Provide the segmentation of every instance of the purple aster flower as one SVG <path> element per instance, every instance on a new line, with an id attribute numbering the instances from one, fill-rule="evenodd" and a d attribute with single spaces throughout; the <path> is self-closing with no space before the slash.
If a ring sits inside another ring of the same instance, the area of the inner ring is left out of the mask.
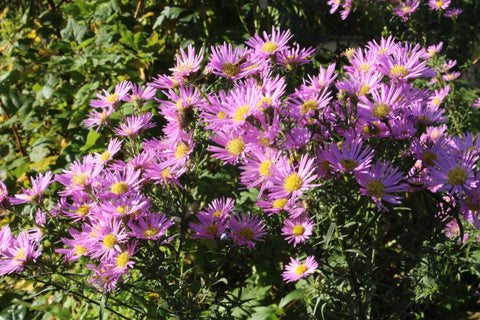
<path id="1" fill-rule="evenodd" d="M 197 216 L 199 223 L 189 223 L 191 230 L 196 233 L 191 237 L 194 239 L 209 239 L 214 240 L 220 238 L 225 231 L 227 227 L 227 219 L 218 219 L 212 215 L 205 214 L 199 213 Z"/>
<path id="2" fill-rule="evenodd" d="M 437 168 L 431 169 L 431 177 L 441 186 L 438 191 L 448 190 L 450 194 L 457 192 L 468 191 L 477 186 L 477 181 L 475 177 L 475 172 L 477 167 L 476 162 L 478 157 L 469 152 L 465 154 L 456 155 L 454 154 L 450 157 L 442 158 L 435 162 Z"/>
<path id="3" fill-rule="evenodd" d="M 330 163 L 330 170 L 342 171 L 349 173 L 356 173 L 364 170 L 369 167 L 374 155 L 373 149 L 369 146 L 363 147 L 363 141 L 358 139 L 353 138 L 353 136 L 349 136 L 341 146 L 341 149 L 334 143 L 329 146 L 329 153 L 324 155 L 326 160 Z"/>
<path id="4" fill-rule="evenodd" d="M 290 263 L 285 266 L 285 270 L 282 274 L 283 280 L 287 283 L 297 281 L 302 278 L 306 277 L 310 274 L 314 273 L 318 267 L 318 263 L 315 260 L 315 256 L 307 256 L 305 262 L 301 263 L 299 259 L 290 258 Z"/>
<path id="5" fill-rule="evenodd" d="M 128 96 L 124 97 L 124 101 L 135 103 L 139 105 L 140 106 L 146 103 L 146 101 L 151 100 L 155 97 L 156 93 L 156 88 L 148 86 L 147 87 L 135 84 L 132 84 L 132 93 L 127 95 Z"/>
<path id="6" fill-rule="evenodd" d="M 0 208 L 4 209 L 4 208 L 10 204 L 10 199 L 8 196 L 8 191 L 6 186 L 4 182 L 2 181 L 0 181 Z"/>
<path id="7" fill-rule="evenodd" d="M 456 8 L 451 8 L 453 9 L 446 10 L 444 14 L 444 16 L 450 18 L 454 19 L 460 15 L 463 11 L 462 9 Z"/>
<path id="8" fill-rule="evenodd" d="M 371 167 L 368 169 L 359 173 L 355 176 L 357 181 L 361 185 L 360 192 L 363 195 L 370 196 L 379 209 L 387 209 L 381 202 L 384 201 L 396 204 L 401 204 L 400 199 L 403 197 L 392 195 L 391 193 L 401 192 L 407 190 L 407 185 L 401 181 L 404 179 L 404 174 L 398 171 L 398 168 L 393 168 L 389 162 L 381 163 L 380 158 L 376 165 Z"/>
<path id="9" fill-rule="evenodd" d="M 7 249 L 11 247 L 14 240 L 14 239 L 11 233 L 11 229 L 10 229 L 9 225 L 6 225 L 1 227 L 0 232 L 0 257 L 2 257 L 7 251 Z"/>
<path id="10" fill-rule="evenodd" d="M 250 214 L 248 211 L 247 215 L 242 214 L 241 216 L 237 214 L 230 219 L 228 225 L 231 231 L 229 234 L 235 241 L 235 245 L 240 246 L 247 245 L 249 250 L 255 247 L 255 241 L 265 241 L 261 238 L 267 234 L 264 230 L 265 226 L 263 221 L 258 216 Z"/>
<path id="11" fill-rule="evenodd" d="M 245 141 L 241 130 L 234 130 L 224 133 L 219 131 L 216 137 L 211 135 L 211 140 L 223 146 L 223 148 L 218 147 L 214 146 L 210 146 L 207 150 L 213 152 L 213 156 L 226 162 L 234 165 L 238 162 L 240 157 L 244 155 L 249 150 L 249 146 Z"/>
<path id="12" fill-rule="evenodd" d="M 307 48 L 302 48 L 297 44 L 296 46 L 282 51 L 277 54 L 277 60 L 279 64 L 285 66 L 287 71 L 292 70 L 301 65 L 311 62 L 313 60 L 308 59 L 315 51 L 315 49 L 311 47 Z"/>
<path id="13" fill-rule="evenodd" d="M 78 260 L 83 256 L 88 255 L 88 250 L 86 245 L 82 244 L 79 240 L 83 239 L 83 235 L 76 229 L 71 228 L 68 230 L 73 239 L 61 238 L 61 240 L 68 248 L 64 248 L 56 249 L 55 252 L 65 255 L 65 262 L 74 261 Z"/>

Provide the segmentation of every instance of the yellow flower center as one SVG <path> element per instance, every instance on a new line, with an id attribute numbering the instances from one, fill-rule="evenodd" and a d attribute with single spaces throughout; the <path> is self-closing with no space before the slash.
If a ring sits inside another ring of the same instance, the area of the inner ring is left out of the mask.
<path id="1" fill-rule="evenodd" d="M 304 226 L 298 225 L 293 228 L 293 233 L 295 236 L 299 236 L 304 234 L 305 230 Z"/>
<path id="2" fill-rule="evenodd" d="M 125 182 L 115 182 L 111 187 L 111 192 L 117 195 L 120 195 L 128 191 L 129 189 L 129 185 Z"/>
<path id="3" fill-rule="evenodd" d="M 375 105 L 373 109 L 372 110 L 372 116 L 376 118 L 383 118 L 387 116 L 390 112 L 390 106 L 384 103 L 380 103 L 380 104 Z"/>
<path id="4" fill-rule="evenodd" d="M 438 106 L 441 102 L 441 99 L 439 97 L 435 97 L 437 98 L 434 98 L 433 103 L 434 106 Z"/>
<path id="5" fill-rule="evenodd" d="M 217 118 L 220 119 L 224 119 L 225 117 L 225 113 L 221 111 L 219 113 L 218 111 Z"/>
<path id="6" fill-rule="evenodd" d="M 84 255 L 87 253 L 87 249 L 84 247 L 80 245 L 75 245 L 74 250 L 75 255 L 83 256 Z"/>
<path id="7" fill-rule="evenodd" d="M 444 1 L 440 0 L 436 2 L 436 6 L 438 7 L 442 7 L 444 5 Z"/>
<path id="8" fill-rule="evenodd" d="M 410 12 L 412 11 L 412 7 L 408 6 L 406 6 L 402 8 L 402 12 L 405 14 Z"/>
<path id="9" fill-rule="evenodd" d="M 83 173 L 81 174 L 75 175 L 72 179 L 73 182 L 78 185 L 85 186 L 87 180 L 89 176 L 87 174 Z"/>
<path id="10" fill-rule="evenodd" d="M 175 152 L 175 158 L 178 160 L 183 158 L 187 155 L 188 151 L 188 147 L 185 143 L 181 142 L 183 143 L 178 144 L 177 148 Z"/>
<path id="11" fill-rule="evenodd" d="M 13 258 L 13 260 L 23 260 L 25 257 L 25 253 L 24 249 L 20 249 Z M 18 261 L 16 262 L 20 262 L 22 261 Z"/>
<path id="12" fill-rule="evenodd" d="M 111 153 L 108 151 L 106 151 L 102 153 L 100 157 L 101 162 L 102 161 L 106 161 L 110 160 L 111 156 Z"/>
<path id="13" fill-rule="evenodd" d="M 271 161 L 269 160 L 265 160 L 260 164 L 259 171 L 259 172 L 261 176 L 270 175 L 269 169 L 271 164 Z"/>
<path id="14" fill-rule="evenodd" d="M 377 180 L 371 180 L 367 183 L 366 188 L 366 189 L 369 195 L 374 197 L 378 199 L 380 199 L 384 196 L 386 191 L 385 186 L 383 183 Z"/>
<path id="15" fill-rule="evenodd" d="M 289 201 L 285 198 L 280 198 L 282 199 L 277 200 L 272 203 L 272 206 L 275 208 L 281 208 L 285 207 L 285 206 L 288 202 Z"/>
<path id="16" fill-rule="evenodd" d="M 77 209 L 76 213 L 77 215 L 82 217 L 87 215 L 88 214 L 90 210 L 90 206 L 86 204 L 81 206 Z"/>
<path id="17" fill-rule="evenodd" d="M 142 235 L 147 238 L 150 238 L 156 236 L 158 234 L 160 230 L 158 228 L 149 226 L 148 228 L 143 231 Z"/>
<path id="18" fill-rule="evenodd" d="M 305 101 L 301 107 L 300 108 L 300 112 L 303 114 L 305 114 L 309 112 L 310 111 L 314 111 L 317 109 L 318 105 L 317 101 L 314 99 L 310 99 L 306 101 Z"/>
<path id="19" fill-rule="evenodd" d="M 217 210 L 213 213 L 213 217 L 217 218 L 218 217 L 222 215 L 222 214 L 223 213 L 218 210 Z"/>
<path id="20" fill-rule="evenodd" d="M 127 211 L 128 206 L 124 205 L 122 206 L 117 207 L 115 211 L 118 213 L 121 213 L 119 214 L 125 215 Z"/>
<path id="21" fill-rule="evenodd" d="M 428 151 L 427 151 L 422 154 L 422 156 L 423 162 L 430 166 L 432 166 L 434 165 L 434 161 L 438 161 L 438 157 L 437 156 L 434 152 Z"/>
<path id="22" fill-rule="evenodd" d="M 242 238 L 248 241 L 249 240 L 250 240 L 254 237 L 254 233 L 252 229 L 248 227 L 243 227 L 238 231 L 238 235 Z"/>
<path id="23" fill-rule="evenodd" d="M 300 275 L 305 273 L 308 269 L 305 265 L 302 264 L 298 266 L 295 270 L 296 275 Z"/>
<path id="24" fill-rule="evenodd" d="M 283 186 L 284 190 L 288 192 L 294 192 L 298 190 L 302 187 L 303 181 L 301 177 L 296 173 L 293 173 L 285 179 Z"/>
<path id="25" fill-rule="evenodd" d="M 213 224 L 214 225 L 210 225 L 205 228 L 205 232 L 210 235 L 217 235 L 218 233 L 219 228 L 218 226 Z"/>
<path id="26" fill-rule="evenodd" d="M 259 143 L 264 146 L 269 146 L 271 144 L 271 140 L 269 138 L 263 137 L 259 137 Z"/>
<path id="27" fill-rule="evenodd" d="M 222 67 L 222 72 L 229 77 L 233 77 L 240 73 L 241 69 L 240 65 L 239 65 L 232 63 L 224 63 Z"/>
<path id="28" fill-rule="evenodd" d="M 354 53 L 355 53 L 355 49 L 353 48 L 348 48 L 345 52 L 346 57 L 349 59 L 351 59 L 352 58 Z"/>
<path id="29" fill-rule="evenodd" d="M 363 73 L 368 73 L 370 71 L 371 67 L 368 63 L 365 62 L 361 64 L 358 68 L 359 71 Z"/>
<path id="30" fill-rule="evenodd" d="M 109 95 L 106 99 L 106 100 L 108 103 L 112 103 L 116 102 L 116 100 L 118 96 L 118 94 L 114 94 L 116 93 Z"/>
<path id="31" fill-rule="evenodd" d="M 238 156 L 245 150 L 245 143 L 241 137 L 237 137 L 239 138 L 235 138 L 229 141 L 226 146 L 226 149 L 231 155 Z"/>
<path id="32" fill-rule="evenodd" d="M 393 76 L 397 75 L 400 77 L 405 77 L 408 73 L 408 72 L 407 68 L 403 65 L 401 65 L 395 64 L 391 69 L 390 71 L 390 75 Z"/>
<path id="33" fill-rule="evenodd" d="M 127 251 L 123 251 L 125 252 L 120 253 L 117 258 L 116 261 L 116 266 L 119 268 L 125 268 L 125 267 L 129 261 L 130 257 L 130 255 Z"/>
<path id="34" fill-rule="evenodd" d="M 163 179 L 167 179 L 169 175 L 170 170 L 167 168 L 163 170 L 162 171 L 162 177 Z"/>
<path id="35" fill-rule="evenodd" d="M 368 84 L 364 84 L 366 85 L 363 85 L 359 93 L 359 96 L 362 96 L 367 94 L 370 90 L 370 86 Z"/>
<path id="36" fill-rule="evenodd" d="M 117 237 L 113 234 L 109 234 L 104 237 L 103 243 L 106 248 L 109 249 L 113 248 L 117 242 Z"/>
<path id="37" fill-rule="evenodd" d="M 238 122 L 243 121 L 246 117 L 250 109 L 250 106 L 248 105 L 244 105 L 236 110 L 234 115 L 233 118 L 234 122 Z"/>
<path id="38" fill-rule="evenodd" d="M 272 98 L 270 97 L 263 97 L 259 102 L 257 105 L 257 107 L 263 110 L 263 108 L 261 108 L 265 103 L 267 107 L 271 105 L 272 103 Z"/>
<path id="39" fill-rule="evenodd" d="M 343 159 L 339 161 L 341 162 L 340 163 L 344 168 L 347 172 L 352 172 L 358 165 L 356 161 L 351 159 Z"/>
<path id="40" fill-rule="evenodd" d="M 262 48 L 262 52 L 265 53 L 272 53 L 280 46 L 275 42 L 271 41 L 263 44 Z"/>
<path id="41" fill-rule="evenodd" d="M 465 169 L 456 167 L 450 170 L 447 175 L 447 179 L 448 183 L 455 186 L 457 185 L 461 185 L 465 183 L 467 179 L 467 173 Z"/>

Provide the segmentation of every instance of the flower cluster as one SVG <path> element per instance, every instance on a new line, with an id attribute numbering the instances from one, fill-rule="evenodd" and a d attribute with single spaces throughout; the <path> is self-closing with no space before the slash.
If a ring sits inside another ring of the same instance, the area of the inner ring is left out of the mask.
<path id="1" fill-rule="evenodd" d="M 104 291 L 111 291 L 135 265 L 135 257 L 145 243 L 166 241 L 166 232 L 174 223 L 173 213 L 156 211 L 154 190 L 160 192 L 171 189 L 191 191 L 187 177 L 201 167 L 200 162 L 216 162 L 240 170 L 238 180 L 242 187 L 259 191 L 253 208 L 239 215 L 233 198 L 218 198 L 200 210 L 189 224 L 188 239 L 233 240 L 233 245 L 255 249 L 256 241 L 264 241 L 270 230 L 268 220 L 274 216 L 284 222 L 279 235 L 292 245 L 291 251 L 303 254 L 315 231 L 316 223 L 307 204 L 316 190 L 343 181 L 350 181 L 351 192 L 371 209 L 384 214 L 402 203 L 406 194 L 418 192 L 438 193 L 449 198 L 466 219 L 479 227 L 480 186 L 476 164 L 480 154 L 480 140 L 469 132 L 458 138 L 447 133 L 442 103 L 450 90 L 449 86 L 426 89 L 419 88 L 416 80 L 424 78 L 431 88 L 439 83 L 442 70 L 436 71 L 427 64 L 442 45 L 425 49 L 413 44 L 398 42 L 392 37 L 370 42 L 366 47 L 346 50 L 347 63 L 340 77 L 335 71 L 335 64 L 320 68 L 317 75 L 305 77 L 299 86 L 287 90 L 287 75 L 293 75 L 297 67 L 307 62 L 314 49 L 288 45 L 292 37 L 291 32 L 273 28 L 271 32 L 251 37 L 242 48 L 225 43 L 210 48 L 210 55 L 204 59 L 205 50 L 190 46 L 176 55 L 176 64 L 169 75 L 160 75 L 145 87 L 125 81 L 116 86 L 112 94 L 106 90 L 91 102 L 92 111 L 84 122 L 85 127 L 99 131 L 108 128 L 113 136 L 104 152 L 86 155 L 54 177 L 50 172 L 31 180 L 32 187 L 11 198 L 6 197 L 4 187 L 0 188 L 0 205 L 43 202 L 43 194 L 53 180 L 63 186 L 55 207 L 36 211 L 36 222 L 41 228 L 57 217 L 69 220 L 70 228 L 61 241 L 65 246 L 56 250 L 70 263 L 85 257 L 90 260 L 88 282 Z M 39 236 L 35 231 L 23 232 L 14 238 L 7 226 L 0 230 L 1 274 L 16 272 L 40 256 Z M 292 256 L 282 276 L 287 283 L 315 273 L 318 265 L 313 254 L 303 261 Z M 145 131 L 162 122 L 161 137 L 144 138 Z M 210 90 L 199 81 L 210 78 L 223 84 L 222 90 Z M 157 102 L 160 121 L 143 106 L 154 98 Z M 348 1 L 328 1 L 334 6 L 347 8 Z M 124 104 L 133 106 L 131 114 L 123 114 Z M 443 69 L 449 70 L 455 63 L 449 61 Z M 397 145 L 394 153 L 384 146 Z M 120 123 L 111 115 L 120 112 Z"/>
<path id="2" fill-rule="evenodd" d="M 403 21 L 407 21 L 412 14 L 418 9 L 421 4 L 422 0 L 408 0 L 404 1 L 391 1 L 394 5 L 393 12 L 396 16 L 401 17 Z M 462 10 L 457 8 L 449 8 L 452 0 L 429 0 L 427 4 L 429 9 L 433 11 L 441 11 L 445 17 L 451 18 L 455 18 L 462 13 Z M 348 16 L 352 10 L 352 6 L 354 5 L 354 0 L 330 0 L 326 3 L 330 6 L 330 15 L 340 9 L 340 14 L 342 19 L 345 20 Z M 386 0 L 377 0 L 377 2 L 383 2 Z"/>

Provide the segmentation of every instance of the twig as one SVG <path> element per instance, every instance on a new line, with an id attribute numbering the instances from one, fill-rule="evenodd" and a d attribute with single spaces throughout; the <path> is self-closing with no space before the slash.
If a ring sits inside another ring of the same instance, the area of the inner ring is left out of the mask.
<path id="1" fill-rule="evenodd" d="M 17 147 L 20 151 L 23 157 L 26 153 L 21 143 L 21 141 L 18 134 L 18 131 L 15 124 L 12 124 L 12 130 L 16 141 Z M 9 120 L 10 118 L 10 117 L 6 108 L 2 101 L 0 99 L 0 105 L 2 109 L 5 114 L 6 119 Z"/>

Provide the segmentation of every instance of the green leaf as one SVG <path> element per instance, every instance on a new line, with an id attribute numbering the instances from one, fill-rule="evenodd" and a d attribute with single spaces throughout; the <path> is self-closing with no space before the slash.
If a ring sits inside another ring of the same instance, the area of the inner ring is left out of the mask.
<path id="1" fill-rule="evenodd" d="M 30 160 L 33 162 L 41 161 L 50 153 L 49 149 L 43 146 L 44 145 L 39 145 L 41 146 L 34 147 L 30 153 L 29 154 Z"/>
<path id="2" fill-rule="evenodd" d="M 288 295 L 281 299 L 281 300 L 278 306 L 280 307 L 278 308 L 283 308 L 292 301 L 301 299 L 302 298 L 304 294 L 304 290 L 298 289 L 291 291 Z"/>
<path id="3" fill-rule="evenodd" d="M 94 146 L 101 134 L 93 130 L 91 130 L 88 135 L 87 138 L 85 145 L 79 150 L 83 151 L 86 151 Z"/>
<path id="4" fill-rule="evenodd" d="M 87 34 L 88 30 L 86 26 L 80 24 L 74 19 L 72 18 L 68 20 L 67 25 L 64 29 L 60 31 L 63 40 L 70 41 L 76 41 L 78 45 L 79 44 L 83 42 L 87 36 Z"/>

